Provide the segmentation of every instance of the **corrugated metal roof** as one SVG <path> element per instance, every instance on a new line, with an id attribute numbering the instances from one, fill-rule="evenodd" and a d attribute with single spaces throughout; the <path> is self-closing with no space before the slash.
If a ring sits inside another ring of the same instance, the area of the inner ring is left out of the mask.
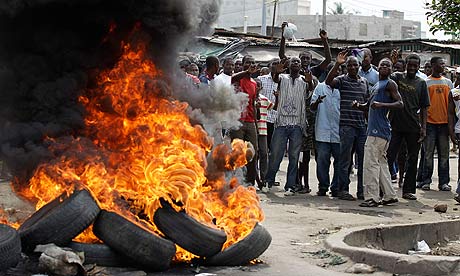
<path id="1" fill-rule="evenodd" d="M 433 42 L 425 41 L 421 41 L 422 44 L 438 47 L 443 48 L 447 48 L 460 50 L 460 44 L 446 44 Z"/>

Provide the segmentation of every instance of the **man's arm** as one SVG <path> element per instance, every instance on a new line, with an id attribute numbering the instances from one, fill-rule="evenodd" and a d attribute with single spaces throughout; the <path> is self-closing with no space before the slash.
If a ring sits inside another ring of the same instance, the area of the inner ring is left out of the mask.
<path id="1" fill-rule="evenodd" d="M 346 62 L 348 52 L 349 51 L 346 50 L 342 51 L 338 54 L 336 64 L 335 62 L 334 66 L 329 72 L 326 78 L 325 83 L 331 87 L 332 89 L 336 88 L 337 84 L 335 78 L 338 74 L 338 69 L 342 64 Z"/>
<path id="2" fill-rule="evenodd" d="M 285 45 L 286 43 L 284 35 L 284 30 L 288 23 L 287 22 L 283 22 L 281 28 L 281 38 L 279 52 L 279 58 L 282 60 L 286 59 L 288 57 L 285 54 Z"/>
<path id="3" fill-rule="evenodd" d="M 401 96 L 398 90 L 397 84 L 392 80 L 389 80 L 386 90 L 390 95 L 390 97 L 395 101 L 391 103 L 386 103 L 374 101 L 371 105 L 371 108 L 377 109 L 378 108 L 400 109 L 402 109 L 404 106 Z"/>
<path id="4" fill-rule="evenodd" d="M 455 133 L 455 120 L 456 116 L 455 111 L 455 105 L 452 93 L 449 93 L 448 104 L 448 117 L 449 135 L 451 140 L 453 144 L 458 144 L 457 141 Z"/>
<path id="5" fill-rule="evenodd" d="M 320 32 L 319 34 L 323 44 L 324 48 L 325 55 L 325 59 L 319 64 L 319 68 L 323 71 L 324 71 L 328 68 L 327 67 L 331 61 L 332 60 L 330 48 L 328 43 L 328 39 L 327 32 L 324 30 L 320 30 Z"/>
<path id="6" fill-rule="evenodd" d="M 251 65 L 247 70 L 234 74 L 233 74 L 231 78 L 231 82 L 232 84 L 237 83 L 242 79 L 245 78 L 249 78 L 255 73 L 259 70 L 256 65 Z"/>

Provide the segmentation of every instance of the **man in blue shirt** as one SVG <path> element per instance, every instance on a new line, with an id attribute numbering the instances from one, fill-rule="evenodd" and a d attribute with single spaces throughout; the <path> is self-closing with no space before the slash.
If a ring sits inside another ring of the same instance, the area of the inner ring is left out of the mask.
<path id="1" fill-rule="evenodd" d="M 319 184 L 317 195 L 320 196 L 326 196 L 329 187 L 331 184 L 331 190 L 337 190 L 338 182 L 340 151 L 340 135 L 339 131 L 340 117 L 340 92 L 336 90 L 335 91 L 329 86 L 323 82 L 317 85 L 312 95 L 310 107 L 312 111 L 316 111 L 315 132 L 316 151 L 317 156 L 316 160 L 317 164 L 317 177 Z M 329 172 L 331 155 L 334 159 L 334 164 L 333 162 L 334 171 L 332 183 L 330 181 Z M 328 65 L 328 71 L 332 69 L 333 64 Z"/>
<path id="2" fill-rule="evenodd" d="M 369 87 L 373 87 L 379 80 L 379 75 L 372 65 L 372 61 L 373 57 L 370 49 L 366 48 L 363 49 L 363 55 L 364 53 L 363 59 L 361 62 L 361 66 L 358 72 L 359 76 L 360 76 L 367 79 L 369 83 Z"/>

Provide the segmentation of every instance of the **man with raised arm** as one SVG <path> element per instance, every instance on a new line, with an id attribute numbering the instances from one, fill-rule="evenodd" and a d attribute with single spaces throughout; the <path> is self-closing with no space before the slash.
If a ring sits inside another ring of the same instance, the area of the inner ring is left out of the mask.
<path id="1" fill-rule="evenodd" d="M 332 196 L 344 200 L 357 200 L 349 192 L 350 177 L 348 172 L 351 160 L 352 145 L 356 145 L 356 152 L 358 156 L 358 182 L 357 195 L 358 199 L 364 199 L 363 186 L 363 169 L 364 147 L 366 136 L 366 124 L 364 112 L 353 108 L 352 105 L 354 101 L 361 102 L 366 102 L 369 97 L 368 80 L 358 75 L 359 64 L 357 58 L 352 56 L 347 57 L 348 51 L 343 51 L 338 54 L 336 62 L 333 68 L 328 74 L 325 83 L 333 89 L 338 89 L 340 92 L 340 130 L 340 169 L 339 173 L 338 186 L 331 191 Z M 337 76 L 339 67 L 346 62 L 347 70 L 347 75 Z"/>

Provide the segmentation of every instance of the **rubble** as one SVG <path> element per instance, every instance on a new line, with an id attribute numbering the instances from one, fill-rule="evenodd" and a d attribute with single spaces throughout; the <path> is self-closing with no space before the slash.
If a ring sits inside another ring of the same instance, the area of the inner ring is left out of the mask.
<path id="1" fill-rule="evenodd" d="M 436 212 L 445 213 L 446 213 L 448 206 L 447 208 L 447 204 L 436 204 L 434 205 L 434 209 Z"/>
<path id="2" fill-rule="evenodd" d="M 35 252 L 42 252 L 39 258 L 39 266 L 47 271 L 56 275 L 68 276 L 72 276 L 76 275 L 80 272 L 84 271 L 83 265 L 84 259 L 84 254 L 77 252 L 67 248 L 62 248 L 57 246 L 53 244 L 48 244 L 44 245 L 38 245 L 35 250 Z"/>

